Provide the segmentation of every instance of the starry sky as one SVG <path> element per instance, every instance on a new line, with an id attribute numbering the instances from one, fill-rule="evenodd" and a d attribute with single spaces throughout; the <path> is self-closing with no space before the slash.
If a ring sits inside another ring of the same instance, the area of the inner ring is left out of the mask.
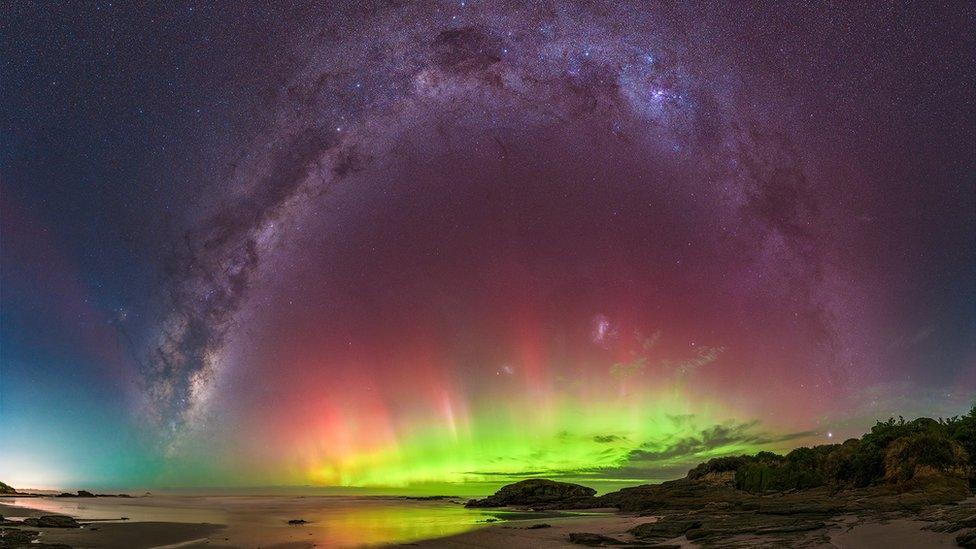
<path id="1" fill-rule="evenodd" d="M 529 475 L 611 486 L 675 478 L 707 457 L 841 441 L 892 415 L 952 416 L 969 410 L 976 388 L 976 10 L 968 2 L 806 3 L 519 2 L 456 0 L 448 2 L 128 3 L 6 3 L 0 15 L 0 480 L 23 487 L 324 486 L 415 492 L 446 485 L 486 487 Z"/>

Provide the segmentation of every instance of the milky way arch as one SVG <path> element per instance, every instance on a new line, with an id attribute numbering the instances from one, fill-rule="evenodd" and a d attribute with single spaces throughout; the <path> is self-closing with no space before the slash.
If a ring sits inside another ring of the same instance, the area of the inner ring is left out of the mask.
<path id="1" fill-rule="evenodd" d="M 882 365 L 881 345 L 869 327 L 884 309 L 869 276 L 847 260 L 848 253 L 869 245 L 851 235 L 866 214 L 852 186 L 877 186 L 874 173 L 841 173 L 829 159 L 835 145 L 795 133 L 806 96 L 770 90 L 777 70 L 756 60 L 756 50 L 742 24 L 721 25 L 723 10 L 670 10 L 635 2 L 580 6 L 463 2 L 428 6 L 389 4 L 380 9 L 306 15 L 286 45 L 297 67 L 277 92 L 271 125 L 246 146 L 227 179 L 214 185 L 208 206 L 173 245 L 169 314 L 145 362 L 148 415 L 167 432 L 171 454 L 196 433 L 242 413 L 231 400 L 268 404 L 263 391 L 307 404 L 283 405 L 293 417 L 329 417 L 302 451 L 304 463 L 321 463 L 324 482 L 360 483 L 368 464 L 387 464 L 390 443 L 402 461 L 408 439 L 441 450 L 442 441 L 417 425 L 444 422 L 456 444 L 506 420 L 476 418 L 499 393 L 549 404 L 560 415 L 573 405 L 551 403 L 584 390 L 580 382 L 608 389 L 588 394 L 594 401 L 629 392 L 651 400 L 683 402 L 660 445 L 646 433 L 591 433 L 597 444 L 620 441 L 608 464 L 626 471 L 637 460 L 813 436 L 818 426 L 797 418 L 823 415 L 849 383 L 875 379 Z M 757 433 L 758 424 L 697 425 L 684 437 L 679 412 L 717 419 L 725 410 L 751 417 L 780 414 L 779 434 Z M 358 446 L 345 439 L 364 427 L 386 434 Z M 459 467 L 492 468 L 470 456 L 495 454 L 479 446 Z M 557 429 L 560 419 L 550 420 L 545 436 L 591 436 Z M 768 382 L 768 394 L 747 391 L 750 376 Z M 498 376 L 520 378 L 514 388 L 491 385 Z M 351 427 L 343 413 L 374 418 Z M 317 390 L 293 388 L 304 375 Z M 410 371 L 424 381 L 414 388 Z"/>

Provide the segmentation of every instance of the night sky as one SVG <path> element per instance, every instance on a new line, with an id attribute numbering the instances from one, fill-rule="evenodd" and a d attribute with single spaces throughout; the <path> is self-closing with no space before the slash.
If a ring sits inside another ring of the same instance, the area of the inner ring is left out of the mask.
<path id="1" fill-rule="evenodd" d="M 976 391 L 976 15 L 972 2 L 872 3 L 740 2 L 672 6 L 651 2 L 456 2 L 266 3 L 5 3 L 0 9 L 0 480 L 19 487 L 319 485 L 417 490 L 446 483 L 497 483 L 532 475 L 620 483 L 674 478 L 707 457 L 841 441 L 892 415 L 950 416 L 968 411 Z"/>

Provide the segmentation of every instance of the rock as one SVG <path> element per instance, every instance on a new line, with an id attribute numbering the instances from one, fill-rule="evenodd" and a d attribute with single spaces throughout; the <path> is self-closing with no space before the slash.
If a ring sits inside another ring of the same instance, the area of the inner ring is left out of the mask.
<path id="1" fill-rule="evenodd" d="M 17 494 L 17 491 L 12 487 L 2 482 L 0 482 L 0 494 Z"/>
<path id="2" fill-rule="evenodd" d="M 40 544 L 34 543 L 40 533 L 35 530 L 22 530 L 15 528 L 0 528 L 0 548 L 7 549 L 8 547 L 15 548 L 37 547 Z"/>
<path id="3" fill-rule="evenodd" d="M 753 531 L 757 534 L 787 533 L 796 532 L 800 532 L 821 529 L 826 527 L 826 523 L 819 521 L 813 521 L 809 522 L 803 522 L 790 525 L 763 527 L 758 528 Z"/>
<path id="4" fill-rule="evenodd" d="M 32 545 L 32 541 L 39 536 L 39 531 L 24 530 L 13 528 L 0 528 L 0 547 L 18 547 L 22 545 Z"/>
<path id="5" fill-rule="evenodd" d="M 626 543 L 611 537 L 594 533 L 569 533 L 569 542 L 577 544 L 591 546 L 622 545 Z"/>
<path id="6" fill-rule="evenodd" d="M 509 505 L 518 505 L 535 506 L 542 505 L 552 507 L 561 504 L 575 506 L 582 500 L 592 500 L 596 490 L 577 484 L 559 482 L 543 479 L 531 479 L 504 486 L 493 495 L 481 500 L 471 500 L 464 505 L 468 507 L 499 507 Z"/>
<path id="7" fill-rule="evenodd" d="M 32 527 L 55 528 L 80 528 L 80 524 L 78 523 L 71 517 L 60 515 L 47 515 L 36 518 L 28 518 L 23 521 L 24 524 Z"/>
<path id="8" fill-rule="evenodd" d="M 972 515 L 955 522 L 955 526 L 959 528 L 969 528 L 976 527 L 976 515 Z"/>
<path id="9" fill-rule="evenodd" d="M 948 505 L 944 507 L 938 506 L 930 509 L 926 512 L 920 515 L 921 519 L 932 522 L 927 526 L 922 529 L 938 532 L 953 533 L 966 528 L 976 528 L 976 515 L 972 514 L 975 506 L 967 505 L 963 506 L 959 505 Z"/>
<path id="10" fill-rule="evenodd" d="M 710 502 L 721 502 L 730 506 L 736 506 L 748 501 L 754 501 L 756 497 L 723 484 L 704 482 L 694 479 L 685 478 L 654 485 L 644 485 L 626 488 L 594 498 L 595 504 L 590 507 L 615 507 L 625 512 L 650 512 L 666 509 L 701 509 Z"/>
<path id="11" fill-rule="evenodd" d="M 39 548 L 46 549 L 72 549 L 69 545 L 55 544 L 38 543 L 36 540 L 40 533 L 38 531 L 24 530 L 13 528 L 0 528 L 0 549 L 35 549 Z"/>
<path id="12" fill-rule="evenodd" d="M 636 537 L 643 539 L 669 539 L 680 536 L 693 529 L 700 529 L 703 523 L 699 520 L 678 519 L 666 517 L 658 521 L 639 525 L 628 531 Z"/>
<path id="13" fill-rule="evenodd" d="M 971 530 L 957 535 L 955 540 L 958 546 L 971 549 L 976 547 L 976 530 Z"/>
<path id="14" fill-rule="evenodd" d="M 303 519 L 292 519 L 287 521 L 288 524 L 293 525 L 303 525 L 308 523 L 309 522 Z"/>
<path id="15" fill-rule="evenodd" d="M 815 515 L 830 516 L 842 512 L 845 508 L 841 505 L 825 503 L 814 503 L 803 505 L 786 504 L 779 504 L 761 505 L 759 509 L 759 513 L 774 515 Z"/>
<path id="16" fill-rule="evenodd" d="M 733 506 L 730 502 L 722 501 L 713 501 L 707 503 L 703 509 L 711 511 L 722 510 L 727 510 L 732 508 Z"/>
<path id="17" fill-rule="evenodd" d="M 527 529 L 537 529 L 550 528 L 551 526 L 550 524 L 544 523 L 540 523 L 538 524 L 534 524 L 527 527 Z"/>
<path id="18" fill-rule="evenodd" d="M 705 538 L 716 537 L 728 538 L 744 532 L 731 528 L 718 528 L 702 527 L 700 528 L 694 528 L 685 532 L 685 537 L 690 541 L 695 541 L 705 539 Z"/>
<path id="19" fill-rule="evenodd" d="M 77 497 L 96 497 L 94 493 L 84 490 L 78 490 L 77 493 Z"/>

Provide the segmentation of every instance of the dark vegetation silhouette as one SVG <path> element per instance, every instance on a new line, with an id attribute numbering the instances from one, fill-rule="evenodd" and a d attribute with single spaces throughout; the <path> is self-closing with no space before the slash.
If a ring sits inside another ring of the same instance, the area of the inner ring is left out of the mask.
<path id="1" fill-rule="evenodd" d="M 839 444 L 797 448 L 784 455 L 764 451 L 757 454 L 716 458 L 695 467 L 688 474 L 688 479 L 700 479 L 724 473 L 734 472 L 734 485 L 740 490 L 753 493 L 809 489 L 823 486 L 864 487 L 881 483 L 900 483 L 935 474 L 948 474 L 965 477 L 973 484 L 976 468 L 976 404 L 967 415 L 943 419 L 919 418 L 908 422 L 902 418 L 880 421 L 859 439 L 853 438 Z"/>

